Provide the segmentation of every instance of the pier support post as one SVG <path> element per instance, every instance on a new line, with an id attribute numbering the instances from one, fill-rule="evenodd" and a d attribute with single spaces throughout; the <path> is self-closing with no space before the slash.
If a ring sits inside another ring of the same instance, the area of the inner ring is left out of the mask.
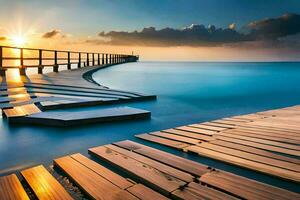
<path id="1" fill-rule="evenodd" d="M 3 47 L 0 46 L 0 76 L 4 77 L 5 75 L 5 70 L 3 68 Z"/>
<path id="2" fill-rule="evenodd" d="M 42 51 L 40 48 L 39 53 L 39 63 L 38 70 L 38 74 L 43 74 L 43 70 L 42 59 Z"/>
<path id="3" fill-rule="evenodd" d="M 67 60 L 68 59 L 67 69 L 70 70 L 71 68 L 70 56 L 70 52 L 66 53 L 68 54 Z"/>
<path id="4" fill-rule="evenodd" d="M 98 52 L 97 57 L 97 64 L 100 65 L 100 54 Z"/>
<path id="5" fill-rule="evenodd" d="M 79 51 L 78 58 L 78 68 L 81 68 L 81 53 Z"/>
<path id="6" fill-rule="evenodd" d="M 24 59 L 23 54 L 23 50 L 21 47 L 20 52 L 20 68 L 19 69 L 20 75 L 26 75 L 26 70 L 24 66 Z"/>
<path id="7" fill-rule="evenodd" d="M 54 54 L 54 61 L 53 72 L 58 72 L 59 71 L 58 68 L 59 68 L 58 64 L 57 55 L 57 51 L 55 51 Z"/>
<path id="8" fill-rule="evenodd" d="M 102 65 L 106 64 L 103 62 L 105 62 L 104 59 L 104 54 L 102 54 Z"/>
<path id="9" fill-rule="evenodd" d="M 95 66 L 95 55 L 96 54 L 92 53 L 92 66 Z"/>
<path id="10" fill-rule="evenodd" d="M 87 55 L 86 66 L 89 66 L 89 53 L 87 53 Z"/>
<path id="11" fill-rule="evenodd" d="M 106 62 L 104 63 L 108 64 L 108 54 L 106 54 Z"/>

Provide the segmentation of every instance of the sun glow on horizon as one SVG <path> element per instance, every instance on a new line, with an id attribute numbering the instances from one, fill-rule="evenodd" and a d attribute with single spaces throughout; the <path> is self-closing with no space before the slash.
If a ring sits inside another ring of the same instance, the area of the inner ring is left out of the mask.
<path id="1" fill-rule="evenodd" d="M 23 47 L 26 43 L 26 38 L 24 36 L 20 35 L 15 35 L 17 36 L 12 36 L 11 39 L 12 44 L 18 47 Z"/>

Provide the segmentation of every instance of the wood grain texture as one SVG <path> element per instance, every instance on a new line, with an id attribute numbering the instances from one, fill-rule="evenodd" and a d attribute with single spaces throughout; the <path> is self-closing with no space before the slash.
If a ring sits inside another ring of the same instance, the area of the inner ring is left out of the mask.
<path id="1" fill-rule="evenodd" d="M 0 199 L 3 200 L 29 200 L 29 198 L 19 180 L 15 174 L 11 174 L 13 175 L 3 176 L 5 177 L 0 177 Z"/>
<path id="2" fill-rule="evenodd" d="M 69 200 L 73 199 L 70 195 L 56 179 L 41 165 L 21 171 L 21 174 L 24 178 L 36 196 L 41 200 L 51 199 L 52 200 Z"/>

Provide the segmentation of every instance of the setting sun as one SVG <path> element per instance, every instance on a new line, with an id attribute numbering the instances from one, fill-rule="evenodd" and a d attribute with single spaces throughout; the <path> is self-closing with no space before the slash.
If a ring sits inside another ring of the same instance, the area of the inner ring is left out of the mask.
<path id="1" fill-rule="evenodd" d="M 15 45 L 19 47 L 19 46 L 23 46 L 24 45 L 26 41 L 25 37 L 21 36 L 14 36 L 10 39 L 12 40 L 12 44 Z"/>

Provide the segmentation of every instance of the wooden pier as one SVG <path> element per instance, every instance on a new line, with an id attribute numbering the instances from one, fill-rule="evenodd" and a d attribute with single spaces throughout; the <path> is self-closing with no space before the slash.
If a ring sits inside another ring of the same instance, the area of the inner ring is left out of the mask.
<path id="1" fill-rule="evenodd" d="M 41 165 L 36 166 L 23 170 L 17 174 L 0 177 L 0 200 L 6 200 L 49 199 L 53 200 L 86 199 L 119 200 L 129 199 L 138 200 L 147 200 L 186 199 L 190 200 L 211 199 L 251 199 L 255 200 L 266 199 L 277 199 L 296 200 L 300 199 L 300 194 L 253 180 L 162 151 L 133 141 L 126 140 L 111 144 L 90 148 L 88 152 L 90 157 L 77 153 L 54 159 L 54 166 L 47 168 Z M 143 139 L 201 155 L 284 179 L 299 183 L 298 173 L 300 164 L 298 154 L 299 119 L 300 107 L 296 106 L 287 108 L 228 118 L 202 123 L 179 127 L 158 132 L 140 135 L 137 136 Z M 274 153 L 285 150 L 294 150 L 279 154 Z M 268 149 L 272 146 L 276 149 Z"/>
<path id="2" fill-rule="evenodd" d="M 99 158 L 126 173 L 126 175 L 120 175 L 99 164 L 97 160 L 91 159 L 78 153 L 58 158 L 54 160 L 54 169 L 59 172 L 61 176 L 65 176 L 70 180 L 59 178 L 60 182 L 42 165 L 37 166 L 21 171 L 20 173 L 23 186 L 15 174 L 6 176 L 0 178 L 0 196 L 2 200 L 23 199 L 35 198 L 40 199 L 82 199 L 80 198 L 111 200 L 131 199 L 135 200 L 140 199 L 144 200 L 187 199 L 278 199 L 286 199 L 288 200 L 299 199 L 300 195 L 289 191 L 268 185 L 207 166 L 135 142 L 129 141 L 122 141 L 113 144 L 96 147 L 89 149 L 89 153 L 94 157 Z M 70 181 L 80 189 L 80 193 L 72 194 L 69 187 L 64 186 Z M 26 191 L 30 191 L 27 195 Z"/>
<path id="3" fill-rule="evenodd" d="M 50 120 L 51 116 L 45 111 L 52 109 L 59 109 L 71 107 L 77 107 L 119 103 L 133 101 L 147 100 L 157 98 L 153 95 L 146 95 L 134 92 L 115 90 L 95 83 L 91 77 L 92 73 L 102 68 L 117 64 L 129 62 L 134 62 L 138 60 L 138 56 L 114 54 L 84 52 L 62 51 L 42 49 L 21 48 L 0 46 L 0 69 L 1 75 L 0 79 L 1 83 L 0 90 L 0 107 L 3 111 L 3 115 L 7 118 L 9 122 L 18 123 L 27 123 L 31 122 L 27 118 L 34 114 L 42 115 Z M 94 113 L 84 113 L 79 112 L 74 116 L 83 115 L 87 118 L 95 118 Z M 16 77 L 10 77 L 7 75 L 9 70 L 18 70 Z M 27 68 L 33 68 L 37 70 L 35 74 L 26 74 Z M 43 68 L 51 68 L 53 72 L 43 74 Z M 55 125 L 58 117 L 54 117 L 51 124 Z M 9 56 L 10 51 L 13 51 L 16 56 Z M 98 118 L 105 117 L 100 112 Z M 73 120 L 79 120 L 76 116 Z M 65 70 L 61 70 L 64 66 Z M 15 62 L 15 65 L 10 64 Z M 138 114 L 138 111 L 133 114 Z"/>
<path id="4" fill-rule="evenodd" d="M 300 106 L 295 106 L 286 108 L 246 115 L 232 117 L 214 121 L 188 125 L 160 131 L 145 134 L 135 135 L 139 138 L 171 147 L 182 150 L 189 153 L 193 153 L 241 167 L 249 169 L 284 179 L 298 183 L 300 182 Z"/>

